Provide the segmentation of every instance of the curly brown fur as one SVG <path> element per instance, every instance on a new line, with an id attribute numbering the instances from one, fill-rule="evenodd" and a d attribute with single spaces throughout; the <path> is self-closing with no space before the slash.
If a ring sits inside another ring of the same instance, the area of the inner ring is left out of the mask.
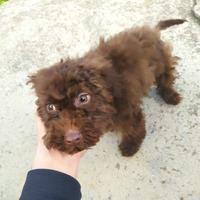
<path id="1" fill-rule="evenodd" d="M 132 28 L 118 34 L 106 41 L 102 38 L 98 47 L 89 51 L 85 56 L 77 59 L 68 59 L 60 62 L 49 68 L 42 69 L 30 77 L 30 82 L 32 82 L 38 98 L 37 102 L 39 114 L 46 126 L 47 132 L 43 139 L 48 148 L 55 148 L 71 154 L 95 145 L 103 134 L 108 131 L 112 131 L 121 132 L 122 136 L 121 144 L 119 145 L 122 155 L 127 156 L 131 156 L 137 152 L 145 136 L 145 122 L 142 111 L 140 107 L 142 97 L 148 94 L 150 87 L 156 82 L 158 91 L 166 103 L 175 105 L 179 103 L 181 99 L 180 96 L 173 87 L 173 83 L 175 79 L 174 67 L 177 62 L 177 57 L 172 56 L 170 47 L 160 39 L 160 30 L 176 24 L 184 23 L 184 20 L 168 20 L 159 22 L 155 28 L 151 28 L 147 26 Z M 80 93 L 84 93 L 83 97 Z"/>

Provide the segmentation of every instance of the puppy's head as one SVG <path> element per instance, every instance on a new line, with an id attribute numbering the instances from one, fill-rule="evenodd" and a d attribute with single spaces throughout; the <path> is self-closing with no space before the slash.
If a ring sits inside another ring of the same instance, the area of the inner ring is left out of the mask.
<path id="1" fill-rule="evenodd" d="M 31 76 L 29 82 L 31 82 L 38 98 L 37 102 L 38 112 L 46 128 L 46 134 L 43 139 L 47 148 L 54 148 L 67 153 L 72 154 L 95 145 L 98 142 L 101 135 L 112 127 L 112 117 L 115 112 L 113 104 L 113 99 L 107 84 L 102 75 L 100 75 L 99 70 L 74 61 L 67 61 L 65 62 L 61 61 L 61 62 L 49 68 L 40 70 Z"/>

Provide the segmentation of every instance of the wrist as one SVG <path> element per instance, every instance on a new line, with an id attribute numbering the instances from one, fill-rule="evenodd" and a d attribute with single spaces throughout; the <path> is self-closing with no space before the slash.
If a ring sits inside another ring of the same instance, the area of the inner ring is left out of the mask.
<path id="1" fill-rule="evenodd" d="M 49 169 L 58 171 L 64 173 L 73 177 L 76 178 L 79 164 L 80 159 L 79 159 L 76 157 L 69 155 L 64 154 L 56 150 L 48 150 L 42 145 L 38 145 L 35 157 L 33 164 L 32 169 Z"/>

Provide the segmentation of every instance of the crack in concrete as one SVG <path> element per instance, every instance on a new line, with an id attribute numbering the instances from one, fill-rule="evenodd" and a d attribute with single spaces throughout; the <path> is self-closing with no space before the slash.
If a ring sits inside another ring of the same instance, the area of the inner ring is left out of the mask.
<path id="1" fill-rule="evenodd" d="M 191 10 L 192 15 L 198 22 L 200 25 L 200 14 L 195 11 L 195 7 L 197 6 L 197 0 L 193 0 L 193 4 Z"/>

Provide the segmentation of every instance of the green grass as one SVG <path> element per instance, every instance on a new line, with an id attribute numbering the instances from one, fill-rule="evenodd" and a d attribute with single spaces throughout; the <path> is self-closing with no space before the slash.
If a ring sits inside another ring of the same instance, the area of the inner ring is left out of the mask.
<path id="1" fill-rule="evenodd" d="M 9 0 L 0 0 L 0 5 L 7 1 Z"/>

